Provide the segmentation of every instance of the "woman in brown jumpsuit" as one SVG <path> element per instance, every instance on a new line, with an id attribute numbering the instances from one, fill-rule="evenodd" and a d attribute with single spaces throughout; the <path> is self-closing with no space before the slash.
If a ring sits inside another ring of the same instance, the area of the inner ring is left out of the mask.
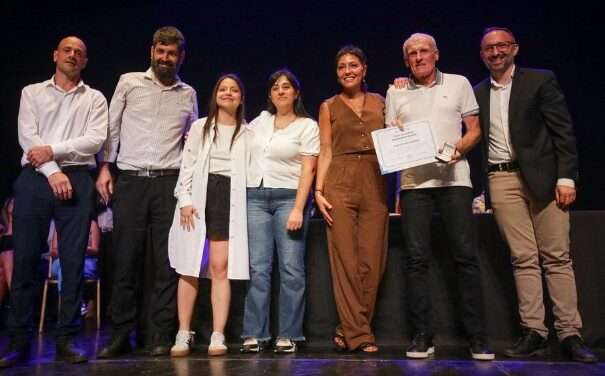
<path id="1" fill-rule="evenodd" d="M 319 120 L 320 130 L 320 150 L 315 195 L 317 204 L 327 224 L 327 235 L 333 287 L 340 322 L 334 337 L 334 344 L 337 350 L 361 350 L 365 352 L 377 352 L 378 348 L 370 326 L 373 316 L 378 288 L 385 267 L 388 217 L 385 179 L 381 176 L 370 132 L 384 127 L 384 100 L 382 96 L 365 91 L 365 78 L 367 68 L 365 54 L 356 46 L 345 46 L 336 54 L 336 73 L 343 92 L 324 101 L 320 108 Z"/>

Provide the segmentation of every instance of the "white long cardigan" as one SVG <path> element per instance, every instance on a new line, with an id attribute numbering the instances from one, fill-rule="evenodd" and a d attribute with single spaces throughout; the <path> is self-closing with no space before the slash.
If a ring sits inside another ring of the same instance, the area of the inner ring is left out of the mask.
<path id="1" fill-rule="evenodd" d="M 215 134 L 215 127 L 213 123 L 207 138 L 203 141 L 203 127 L 207 118 L 202 118 L 193 123 L 189 132 L 182 156 L 181 167 L 175 191 L 178 201 L 169 235 L 168 249 L 170 264 L 178 274 L 197 277 L 208 277 L 207 266 L 208 257 L 204 253 L 208 251 L 206 239 L 205 208 L 207 199 L 214 199 L 211 197 L 207 198 L 207 187 L 210 156 L 210 146 Z M 246 143 L 245 126 L 242 126 L 236 137 L 231 150 L 230 221 L 229 229 L 228 274 L 228 279 L 249 279 L 249 268 L 246 199 Z M 195 228 L 190 231 L 184 230 L 180 224 L 180 208 L 192 204 L 198 211 L 199 219 L 194 217 Z"/>

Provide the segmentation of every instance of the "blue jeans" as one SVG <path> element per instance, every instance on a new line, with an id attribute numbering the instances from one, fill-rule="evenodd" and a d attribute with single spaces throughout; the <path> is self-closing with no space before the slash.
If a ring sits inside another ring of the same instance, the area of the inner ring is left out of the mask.
<path id="1" fill-rule="evenodd" d="M 305 289 L 305 242 L 309 216 L 308 206 L 303 212 L 303 227 L 297 231 L 290 231 L 286 229 L 287 220 L 294 205 L 297 189 L 270 188 L 247 188 L 248 231 L 250 266 L 250 280 L 245 302 L 244 322 L 242 338 L 252 337 L 264 342 L 271 338 L 270 327 L 271 276 L 275 248 L 277 252 L 280 279 L 279 301 L 279 321 L 278 338 L 287 338 L 298 341 L 305 340 L 302 331 L 305 303 L 304 299 Z"/>

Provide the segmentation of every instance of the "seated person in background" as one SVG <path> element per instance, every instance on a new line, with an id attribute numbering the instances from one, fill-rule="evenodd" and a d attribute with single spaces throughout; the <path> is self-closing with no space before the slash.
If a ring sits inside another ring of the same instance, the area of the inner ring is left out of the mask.
<path id="1" fill-rule="evenodd" d="M 104 309 L 103 316 L 110 317 L 111 309 L 109 303 L 111 300 L 111 295 L 113 283 L 115 256 L 112 250 L 113 218 L 113 212 L 111 208 L 111 204 L 106 204 L 101 202 L 97 204 L 97 222 L 100 230 L 99 253 L 97 266 L 98 270 L 98 276 L 103 282 L 101 289 L 104 303 L 102 302 L 105 306 L 101 308 Z"/>
<path id="2" fill-rule="evenodd" d="M 97 278 L 97 257 L 99 249 L 100 239 L 100 229 L 96 219 L 93 219 L 91 222 L 87 248 L 85 258 L 83 276 L 83 280 L 93 279 Z M 62 279 L 58 248 L 58 241 L 56 229 L 51 224 L 51 229 L 53 234 L 49 253 L 53 261 L 51 276 L 59 281 L 58 286 L 58 291 L 61 292 L 62 283 Z M 88 287 L 84 289 L 83 298 L 81 309 L 82 315 L 89 319 L 95 318 L 96 309 L 94 299 L 94 290 Z"/>
<path id="3" fill-rule="evenodd" d="M 482 214 L 493 213 L 492 209 L 487 207 L 486 204 L 486 200 L 485 191 L 482 191 L 480 194 L 475 197 L 474 198 L 472 202 L 472 210 L 474 214 Z"/>
<path id="4" fill-rule="evenodd" d="M 14 204 L 14 197 L 9 197 L 5 201 L 1 211 L 0 224 L 0 307 L 4 301 L 4 298 L 10 289 L 13 269 L 13 245 L 12 236 L 13 232 L 12 225 L 13 222 L 12 215 Z"/>

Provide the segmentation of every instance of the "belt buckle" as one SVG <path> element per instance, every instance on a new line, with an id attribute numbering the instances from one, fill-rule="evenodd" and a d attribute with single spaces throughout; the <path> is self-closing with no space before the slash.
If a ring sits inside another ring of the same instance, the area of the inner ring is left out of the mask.
<path id="1" fill-rule="evenodd" d="M 153 172 L 153 170 L 149 167 L 148 167 L 144 170 L 144 175 L 142 176 L 152 178 L 154 177 Z"/>

